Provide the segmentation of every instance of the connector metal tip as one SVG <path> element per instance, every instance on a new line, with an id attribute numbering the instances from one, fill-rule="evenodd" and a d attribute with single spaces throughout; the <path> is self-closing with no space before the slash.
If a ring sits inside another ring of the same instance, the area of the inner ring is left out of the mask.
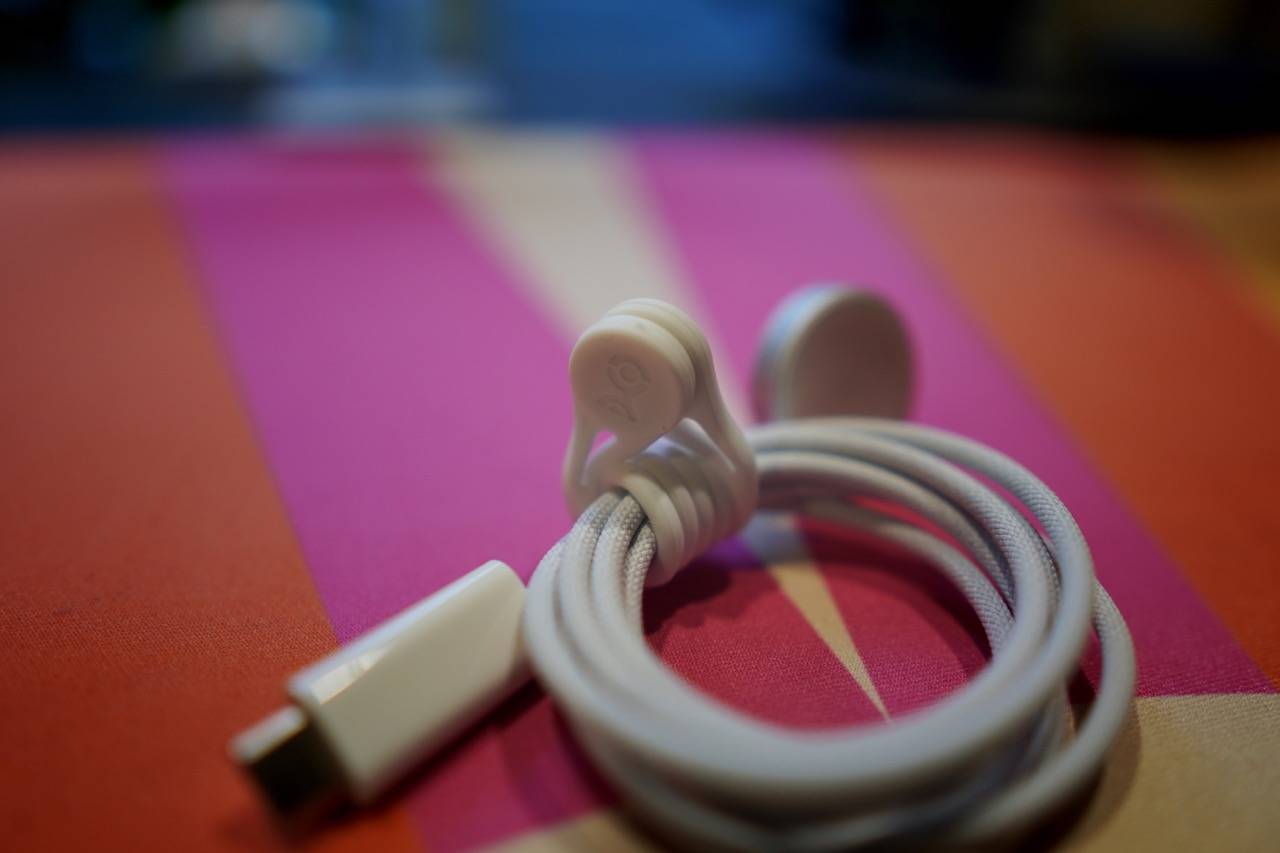
<path id="1" fill-rule="evenodd" d="M 290 705 L 281 709 L 235 737 L 228 746 L 231 757 L 246 770 L 263 793 L 276 816 L 290 829 L 304 829 L 345 802 L 345 780 L 329 748 L 307 716 L 296 706 Z"/>

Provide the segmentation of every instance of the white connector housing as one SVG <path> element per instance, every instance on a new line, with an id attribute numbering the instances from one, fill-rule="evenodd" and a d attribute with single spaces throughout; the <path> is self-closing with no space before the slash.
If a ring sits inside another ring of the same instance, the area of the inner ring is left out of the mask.
<path id="1" fill-rule="evenodd" d="M 234 757 L 253 771 L 277 807 L 305 802 L 310 794 L 296 777 L 314 772 L 310 764 L 332 768 L 335 785 L 346 798 L 362 805 L 374 800 L 415 765 L 503 701 L 529 678 L 520 637 L 526 588 L 512 569 L 501 561 L 490 561 L 292 677 L 287 690 L 295 705 L 235 739 L 230 747 Z M 306 744 L 298 749 L 289 742 Z"/>

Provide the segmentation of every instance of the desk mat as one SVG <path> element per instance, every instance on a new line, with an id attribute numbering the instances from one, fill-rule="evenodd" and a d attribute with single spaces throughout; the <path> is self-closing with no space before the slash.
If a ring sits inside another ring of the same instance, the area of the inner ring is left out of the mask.
<path id="1" fill-rule="evenodd" d="M 793 288 L 819 280 L 857 283 L 880 292 L 903 312 L 917 351 L 915 418 L 985 441 L 1037 471 L 1079 518 L 1105 583 L 1132 627 L 1140 670 L 1134 718 L 1086 809 L 1060 840 L 1087 849 L 1266 849 L 1280 832 L 1280 573 L 1280 513 L 1280 144 L 1270 140 L 1179 146 L 1013 133 L 882 129 L 841 132 L 452 132 L 372 138 L 221 136 L 86 140 L 32 139 L 0 143 L 0 379 L 5 413 L 0 422 L 0 657 L 8 674 L 0 703 L 0 754 L 6 756 L 0 827 L 9 850 L 284 848 L 223 750 L 228 737 L 280 703 L 285 675 L 490 558 L 507 560 L 524 578 L 570 522 L 557 490 L 560 457 L 569 432 L 568 352 L 578 332 L 620 299 L 649 294 L 684 306 L 707 330 L 731 404 L 744 420 L 753 347 L 769 310 Z M 959 688 L 988 654 L 975 622 L 925 566 L 819 527 L 784 525 L 722 544 L 646 602 L 649 642 L 673 668 L 711 694 L 768 720 L 803 728 L 890 722 Z M 354 816 L 301 843 L 316 850 L 645 849 L 547 701 L 531 686 L 373 811 Z"/>

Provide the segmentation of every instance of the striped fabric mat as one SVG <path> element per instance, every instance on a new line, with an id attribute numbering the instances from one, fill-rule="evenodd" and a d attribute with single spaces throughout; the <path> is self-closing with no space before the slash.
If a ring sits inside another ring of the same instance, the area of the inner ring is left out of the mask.
<path id="1" fill-rule="evenodd" d="M 1089 849 L 1272 849 L 1280 830 L 1280 511 L 1280 142 L 1175 147 L 1009 134 L 882 131 L 839 133 L 508 134 L 471 132 L 361 140 L 212 137 L 102 141 L 24 140 L 0 144 L 0 658 L 1 838 L 11 851 L 253 849 L 283 847 L 223 751 L 226 738 L 281 702 L 283 676 L 489 558 L 503 558 L 525 576 L 570 522 L 557 491 L 560 455 L 569 432 L 568 351 L 578 331 L 620 299 L 650 294 L 685 306 L 707 329 L 724 383 L 742 413 L 754 342 L 769 311 L 789 290 L 811 281 L 857 281 L 886 295 L 905 314 L 919 354 L 915 418 L 989 442 L 1037 471 L 1076 513 L 1137 643 L 1140 672 L 1134 721 L 1068 842 Z M 870 723 L 903 715 L 958 688 L 986 659 L 976 625 L 925 567 L 815 528 L 726 542 L 649 601 L 650 642 L 684 677 L 752 714 L 801 728 Z M 344 822 L 306 844 L 323 850 L 642 848 L 547 701 L 532 687 L 376 810 Z"/>

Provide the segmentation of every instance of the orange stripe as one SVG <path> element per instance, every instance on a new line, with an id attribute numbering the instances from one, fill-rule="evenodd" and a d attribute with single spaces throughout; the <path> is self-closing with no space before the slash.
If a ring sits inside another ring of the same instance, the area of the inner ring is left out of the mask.
<path id="1" fill-rule="evenodd" d="M 865 176 L 942 270 L 947 281 L 1145 520 L 1260 667 L 1280 685 L 1280 589 L 1275 570 L 1280 543 L 1274 496 L 1280 477 L 1280 395 L 1277 391 L 1280 343 L 1236 294 L 1233 272 L 1206 251 L 1206 243 L 1179 226 L 1145 182 L 1132 151 L 1095 146 L 960 136 L 929 139 L 869 137 L 852 140 L 851 149 Z"/>
<path id="2" fill-rule="evenodd" d="M 6 409 L 0 423 L 0 548 L 0 663 L 6 675 L 0 710 L 0 749 L 8 781 L 0 805 L 0 835 L 7 850 L 199 849 L 280 844 L 223 753 L 227 737 L 281 700 L 281 676 L 332 647 L 333 636 L 182 265 L 147 153 L 133 146 L 9 145 L 0 150 L 0 395 Z M 394 811 L 339 832 L 324 844 L 376 843 L 380 849 L 418 847 L 409 825 Z"/>

